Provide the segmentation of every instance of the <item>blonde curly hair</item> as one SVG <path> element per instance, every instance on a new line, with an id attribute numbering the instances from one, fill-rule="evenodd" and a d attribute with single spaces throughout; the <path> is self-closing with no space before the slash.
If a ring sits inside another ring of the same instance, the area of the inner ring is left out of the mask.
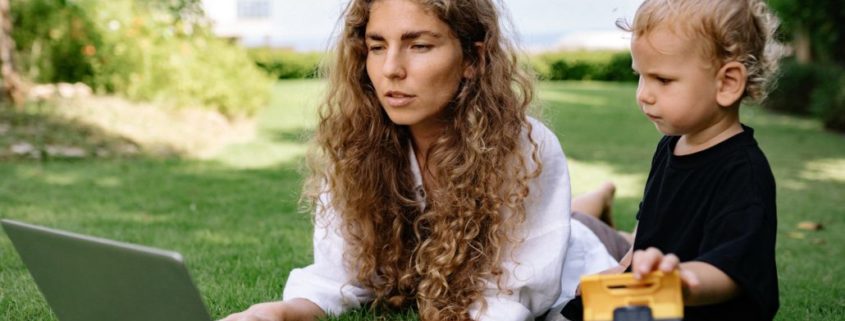
<path id="1" fill-rule="evenodd" d="M 374 308 L 403 309 L 417 307 L 422 320 L 466 320 L 470 305 L 480 302 L 484 308 L 483 291 L 488 279 L 496 282 L 500 291 L 505 291 L 501 264 L 511 245 L 521 242 L 512 234 L 525 219 L 525 200 L 529 193 L 528 182 L 541 171 L 537 144 L 530 137 L 531 128 L 526 114 L 533 97 L 533 79 L 518 62 L 515 47 L 505 36 L 499 21 L 501 5 L 489 0 L 422 0 L 416 1 L 447 24 L 460 41 L 464 58 L 475 70 L 474 77 L 463 80 L 457 94 L 446 109 L 447 125 L 428 151 L 425 171 L 432 175 L 424 210 L 418 199 L 408 156 L 411 140 L 409 128 L 392 123 L 381 106 L 366 70 L 367 50 L 364 37 L 371 6 L 379 0 L 352 0 L 345 9 L 332 63 L 327 67 L 328 89 L 319 113 L 319 122 L 308 159 L 310 173 L 303 195 L 316 213 L 330 206 L 338 213 L 346 245 L 344 258 L 347 269 L 354 272 L 356 281 L 374 292 Z M 320 197 L 324 192 L 331 195 L 331 204 L 320 204 Z M 531 157 L 521 156 L 529 150 Z"/>
<path id="2" fill-rule="evenodd" d="M 752 102 L 759 102 L 765 99 L 778 68 L 779 61 L 784 52 L 783 46 L 778 42 L 775 36 L 779 21 L 763 0 L 645 0 L 637 11 L 632 25 L 624 21 L 616 22 L 620 28 L 633 33 L 635 37 L 640 37 L 661 26 L 668 27 L 682 35 L 694 39 L 705 58 L 710 59 L 719 66 L 731 61 L 741 62 L 746 68 L 748 73 L 746 87 L 743 97 Z"/>

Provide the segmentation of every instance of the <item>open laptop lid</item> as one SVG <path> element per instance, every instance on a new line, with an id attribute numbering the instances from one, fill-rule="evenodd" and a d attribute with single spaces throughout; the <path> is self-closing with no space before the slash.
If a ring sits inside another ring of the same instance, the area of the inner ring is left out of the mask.
<path id="1" fill-rule="evenodd" d="M 71 233 L 9 220 L 2 220 L 3 227 L 45 298 L 60 321 L 150 321 L 211 321 L 210 317 L 179 253 Z"/>

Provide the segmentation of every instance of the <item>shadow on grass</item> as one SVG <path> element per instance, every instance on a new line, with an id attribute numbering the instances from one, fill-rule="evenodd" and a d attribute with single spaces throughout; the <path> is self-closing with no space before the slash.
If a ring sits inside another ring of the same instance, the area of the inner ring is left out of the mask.
<path id="1" fill-rule="evenodd" d="M 0 105 L 0 160 L 25 159 L 69 158 L 104 157 L 122 157 L 136 154 L 139 148 L 136 143 L 128 139 L 110 134 L 101 129 L 86 125 L 77 121 L 65 119 L 48 112 L 48 107 L 42 104 L 29 104 L 22 110 L 17 110 L 7 105 Z"/>
<path id="2" fill-rule="evenodd" d="M 0 109 L 0 149 L 9 151 L 9 146 L 23 142 L 33 145 L 40 158 L 37 162 L 25 155 L 0 160 L 0 218 L 9 218 L 90 235 L 178 251 L 183 254 L 213 316 L 220 317 L 255 303 L 278 298 L 290 270 L 311 262 L 311 217 L 297 210 L 301 187 L 300 158 L 296 151 L 310 134 L 310 130 L 268 126 L 260 129 L 257 141 L 234 146 L 237 158 L 268 157 L 260 166 L 241 168 L 224 162 L 225 158 L 202 161 L 171 156 L 119 155 L 132 142 L 102 130 L 54 116 L 36 105 L 22 111 Z M 0 320 L 55 320 L 7 238 L 3 235 L 0 239 Z M 52 144 L 79 147 L 86 151 L 84 157 L 69 159 L 47 155 L 45 149 Z M 104 150 L 117 157 L 98 157 Z M 273 153 L 288 153 L 290 157 L 275 157 Z"/>

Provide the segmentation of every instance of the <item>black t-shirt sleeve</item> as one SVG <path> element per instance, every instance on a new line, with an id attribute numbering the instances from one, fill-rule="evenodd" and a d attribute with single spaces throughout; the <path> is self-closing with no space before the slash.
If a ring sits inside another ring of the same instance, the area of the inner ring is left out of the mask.
<path id="1" fill-rule="evenodd" d="M 715 202 L 726 205 L 719 211 L 709 216 L 705 224 L 699 257 L 695 260 L 711 264 L 725 273 L 737 284 L 741 291 L 740 295 L 755 303 L 761 316 L 769 320 L 778 309 L 778 291 L 775 258 L 776 219 L 775 215 L 773 190 L 759 190 L 760 186 L 774 186 L 754 184 L 762 178 L 751 171 L 732 172 L 729 179 L 734 182 L 722 186 L 732 190 L 722 190 Z"/>

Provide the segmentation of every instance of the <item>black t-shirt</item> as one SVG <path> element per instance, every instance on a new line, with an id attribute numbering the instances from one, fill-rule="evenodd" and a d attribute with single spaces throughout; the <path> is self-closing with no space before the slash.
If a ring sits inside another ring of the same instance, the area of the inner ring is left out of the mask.
<path id="1" fill-rule="evenodd" d="M 674 253 L 682 262 L 697 261 L 709 263 L 730 276 L 740 288 L 739 296 L 724 303 L 705 306 L 685 308 L 684 321 L 707 320 L 772 320 L 779 306 L 777 274 L 775 260 L 776 220 L 775 182 L 767 160 L 753 137 L 753 129 L 743 126 L 744 131 L 704 151 L 682 156 L 672 155 L 679 137 L 667 136 L 661 140 L 654 155 L 642 202 L 637 216 L 638 224 L 634 250 L 656 247 L 665 253 Z"/>

